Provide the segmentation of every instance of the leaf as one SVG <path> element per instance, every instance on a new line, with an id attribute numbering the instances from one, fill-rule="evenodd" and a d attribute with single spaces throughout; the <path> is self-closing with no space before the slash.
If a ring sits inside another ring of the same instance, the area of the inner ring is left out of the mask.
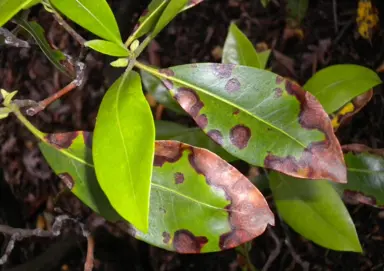
<path id="1" fill-rule="evenodd" d="M 332 114 L 331 115 L 332 125 L 334 129 L 335 132 L 341 125 L 346 124 L 351 120 L 353 116 L 359 112 L 371 99 L 373 95 L 373 89 L 371 89 L 371 90 L 360 95 L 355 98 L 350 102 L 349 102 L 336 112 Z"/>
<path id="2" fill-rule="evenodd" d="M 4 107 L 0 107 L 0 120 L 8 117 L 9 113 L 11 113 L 11 110 L 8 108 Z"/>
<path id="3" fill-rule="evenodd" d="M 14 17 L 15 22 L 28 32 L 31 35 L 50 62 L 61 72 L 71 78 L 76 76 L 75 74 L 67 69 L 60 61 L 67 60 L 65 56 L 60 50 L 56 50 L 52 49 L 45 37 L 45 32 L 43 28 L 39 24 L 35 22 L 30 22 L 21 16 Z"/>
<path id="4" fill-rule="evenodd" d="M 301 24 L 301 23 L 305 16 L 308 8 L 308 0 L 288 0 L 287 5 L 287 6 L 288 20 L 290 20 L 294 22 L 294 24 Z"/>
<path id="5" fill-rule="evenodd" d="M 175 17 L 178 13 L 182 11 L 184 7 L 188 4 L 189 0 L 170 0 L 169 3 L 164 10 L 161 15 L 154 28 L 152 33 L 152 37 L 154 37 Z"/>
<path id="6" fill-rule="evenodd" d="M 140 70 L 143 85 L 146 91 L 148 92 L 154 97 L 157 102 L 163 105 L 167 108 L 179 114 L 183 115 L 187 114 L 185 112 L 180 106 L 173 98 L 166 87 L 164 85 L 161 80 L 147 72 L 143 70 Z"/>
<path id="7" fill-rule="evenodd" d="M 163 0 L 152 0 L 152 1 L 144 12 L 143 12 L 136 25 L 134 31 L 131 38 L 130 38 L 132 41 L 137 39 L 148 33 L 154 28 L 162 13 L 166 7 L 169 1 Z"/>
<path id="8" fill-rule="evenodd" d="M 344 196 L 355 199 L 361 203 L 379 207 L 384 207 L 384 149 L 372 149 L 364 145 L 358 144 L 351 144 L 349 145 L 344 145 L 342 149 L 346 152 L 344 156 L 347 165 L 348 175 L 348 183 L 344 185 L 337 185 L 344 190 Z"/>
<path id="9" fill-rule="evenodd" d="M 206 135 L 200 128 L 196 127 L 191 128 L 172 122 L 158 120 L 160 121 L 155 121 L 156 131 L 156 140 L 173 140 L 182 142 L 193 146 L 207 149 L 211 151 L 219 156 L 225 160 L 230 162 L 238 159 L 234 157 L 227 152 L 215 142 Z"/>
<path id="10" fill-rule="evenodd" d="M 203 2 L 205 0 L 190 0 L 182 10 L 183 11 L 185 11 Z"/>
<path id="11" fill-rule="evenodd" d="M 330 120 L 328 116 L 314 97 L 294 83 L 268 71 L 248 67 L 229 64 L 203 63 L 184 65 L 158 71 L 140 64 L 138 66 L 160 77 L 184 110 L 192 116 L 199 127 L 226 150 L 233 155 L 253 165 L 267 167 L 296 177 L 315 179 L 328 179 L 338 182 L 346 182 L 346 171 L 341 148 L 333 132 Z"/>
<path id="12" fill-rule="evenodd" d="M 96 174 L 101 187 L 112 205 L 121 216 L 143 232 L 148 230 L 148 221 L 150 186 L 154 148 L 155 132 L 152 114 L 151 110 L 142 91 L 140 77 L 136 72 L 132 71 L 121 76 L 109 89 L 103 99 L 97 116 L 96 125 L 94 133 L 93 154 L 95 165 Z"/>
<path id="13" fill-rule="evenodd" d="M 380 77 L 373 71 L 360 65 L 342 64 L 334 65 L 321 70 L 308 80 L 303 87 L 306 90 L 310 92 L 317 98 L 324 108 L 326 112 L 330 114 L 335 112 L 352 99 L 365 92 L 382 83 Z"/>
<path id="14" fill-rule="evenodd" d="M 266 69 L 267 65 L 271 52 L 271 50 L 269 49 L 258 53 L 260 64 L 260 68 L 262 69 Z"/>
<path id="15" fill-rule="evenodd" d="M 250 40 L 241 31 L 234 23 L 231 23 L 227 37 L 224 45 L 222 62 L 226 64 L 238 64 L 258 68 L 262 68 L 262 64 L 258 54 Z"/>
<path id="16" fill-rule="evenodd" d="M 287 224 L 304 237 L 323 247 L 339 251 L 344 251 L 363 252 L 352 220 L 344 204 L 337 193 L 334 189 L 331 183 L 324 180 L 313 181 L 298 179 L 274 172 L 269 175 L 270 181 L 270 187 L 279 213 Z"/>
<path id="17" fill-rule="evenodd" d="M 131 231 L 134 237 L 159 247 L 181 253 L 205 253 L 229 249 L 251 240 L 264 232 L 268 224 L 274 225 L 274 217 L 261 193 L 235 168 L 211 152 L 175 141 L 156 141 L 154 165 L 151 188 L 150 221 L 148 235 L 136 230 Z"/>
<path id="18" fill-rule="evenodd" d="M 261 0 L 261 2 L 264 8 L 267 7 L 268 3 L 269 5 L 270 0 Z"/>
<path id="19" fill-rule="evenodd" d="M 1 27 L 7 22 L 15 15 L 21 10 L 25 8 L 30 6 L 30 3 L 34 0 L 0 0 L 0 27 Z"/>
<path id="20" fill-rule="evenodd" d="M 125 57 L 129 56 L 129 52 L 127 48 L 121 45 L 119 45 L 113 42 L 102 40 L 92 40 L 91 41 L 87 41 L 84 45 L 93 49 L 94 50 L 103 54 L 119 57 Z"/>
<path id="21" fill-rule="evenodd" d="M 61 12 L 74 22 L 98 36 L 106 40 L 113 42 L 117 44 L 121 44 L 122 42 L 118 26 L 112 11 L 109 6 L 106 0 L 50 0 L 54 7 L 55 7 Z"/>
<path id="22" fill-rule="evenodd" d="M 78 131 L 76 132 L 71 132 L 51 134 L 46 135 L 45 141 L 39 143 L 39 148 L 50 166 L 53 170 L 67 186 L 80 200 L 94 211 L 98 213 L 107 219 L 113 222 L 121 219 L 119 215 L 114 210 L 99 185 L 96 178 L 92 158 L 91 144 L 92 138 L 92 134 L 87 132 Z"/>
<path id="23" fill-rule="evenodd" d="M 371 41 L 374 31 L 380 29 L 379 24 L 379 16 L 378 9 L 374 6 L 370 0 L 359 0 L 358 5 L 356 21 L 358 27 L 358 31 L 361 36 L 365 39 Z"/>

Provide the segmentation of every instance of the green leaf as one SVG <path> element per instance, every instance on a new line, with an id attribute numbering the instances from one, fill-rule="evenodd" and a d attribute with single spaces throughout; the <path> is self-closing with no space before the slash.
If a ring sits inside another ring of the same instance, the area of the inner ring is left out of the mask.
<path id="1" fill-rule="evenodd" d="M 39 143 L 39 148 L 50 166 L 53 170 L 67 186 L 80 200 L 94 211 L 98 213 L 107 219 L 113 222 L 121 219 L 120 217 L 112 207 L 100 187 L 96 178 L 93 164 L 91 147 L 92 135 L 87 132 L 80 131 L 73 132 L 50 134 L 46 135 L 45 141 Z"/>
<path id="2" fill-rule="evenodd" d="M 156 246 L 181 253 L 204 253 L 229 249 L 251 240 L 264 232 L 268 224 L 274 225 L 274 217 L 261 193 L 235 168 L 211 152 L 175 141 L 157 141 L 155 154 L 151 188 L 150 219 L 148 234 L 144 234 L 140 231 L 130 231 L 135 237 Z"/>
<path id="3" fill-rule="evenodd" d="M 287 16 L 289 20 L 293 20 L 295 24 L 300 24 L 301 22 L 304 18 L 306 14 L 308 7 L 308 0 L 288 0 L 287 5 L 287 10 L 288 16 Z"/>
<path id="4" fill-rule="evenodd" d="M 168 5 L 166 7 L 162 13 L 153 30 L 152 35 L 154 37 L 175 17 L 178 13 L 182 11 L 184 7 L 188 4 L 189 0 L 170 0 Z"/>
<path id="5" fill-rule="evenodd" d="M 338 182 L 346 182 L 346 170 L 340 145 L 333 132 L 331 123 L 328 116 L 314 97 L 294 83 L 268 71 L 254 68 L 229 64 L 203 63 L 184 65 L 158 71 L 138 63 L 139 67 L 160 77 L 184 110 L 192 116 L 199 127 L 226 150 L 233 155 L 253 165 L 267 167 L 296 177 L 315 179 L 328 179 Z"/>
<path id="6" fill-rule="evenodd" d="M 269 5 L 270 0 L 261 0 L 261 2 L 264 8 L 267 7 L 268 3 Z"/>
<path id="7" fill-rule="evenodd" d="M 215 142 L 206 135 L 200 128 L 196 127 L 191 128 L 172 122 L 158 120 L 160 121 L 155 121 L 156 131 L 156 140 L 173 140 L 182 142 L 193 146 L 207 149 L 213 152 L 218 155 L 225 160 L 230 162 L 238 159 L 231 155 L 227 152 Z"/>
<path id="8" fill-rule="evenodd" d="M 25 8 L 30 6 L 30 5 L 33 0 L 0 0 L 0 27 L 1 27 L 7 22 L 15 15 L 21 10 Z"/>
<path id="9" fill-rule="evenodd" d="M 135 40 L 150 32 L 155 26 L 159 19 L 162 13 L 166 7 L 168 3 L 168 1 L 164 0 L 153 0 L 149 5 L 145 11 L 143 13 L 139 19 L 138 22 L 135 27 L 134 33 L 131 35 L 130 40 Z"/>
<path id="10" fill-rule="evenodd" d="M 120 45 L 113 42 L 102 40 L 90 40 L 92 41 L 87 41 L 84 45 L 93 49 L 94 50 L 103 54 L 119 57 L 125 57 L 129 56 L 129 52 L 128 49 L 120 44 Z"/>
<path id="11" fill-rule="evenodd" d="M 0 110 L 0 120 L 8 117 L 9 113 L 11 113 L 11 110 L 9 108 L 1 107 Z"/>
<path id="12" fill-rule="evenodd" d="M 191 0 L 193 1 L 188 1 L 188 2 L 184 8 L 183 7 L 182 11 L 185 11 L 199 4 L 205 0 Z"/>
<path id="13" fill-rule="evenodd" d="M 381 78 L 373 71 L 360 65 L 342 64 L 335 65 L 322 69 L 307 81 L 303 88 L 313 94 L 317 98 L 324 108 L 327 113 L 333 113 L 339 109 L 348 102 L 359 95 L 382 83 Z"/>
<path id="14" fill-rule="evenodd" d="M 150 186 L 154 148 L 155 132 L 152 113 L 143 93 L 140 76 L 136 72 L 132 71 L 122 75 L 109 89 L 103 99 L 98 113 L 94 135 L 93 156 L 95 164 L 96 173 L 99 183 L 112 205 L 121 216 L 142 231 L 146 232 L 148 228 L 148 221 Z"/>
<path id="15" fill-rule="evenodd" d="M 222 62 L 226 64 L 238 64 L 251 67 L 259 68 L 263 68 L 261 61 L 258 54 L 250 40 L 241 31 L 234 23 L 231 23 L 227 37 L 224 45 L 223 52 Z"/>
<path id="16" fill-rule="evenodd" d="M 333 250 L 344 251 L 363 252 L 352 220 L 344 204 L 339 196 L 330 183 L 324 180 L 311 181 L 307 180 L 293 178 L 273 171 L 269 176 L 270 180 L 270 187 L 279 213 L 287 224 L 304 237 L 314 242 L 319 245 Z"/>
<path id="17" fill-rule="evenodd" d="M 128 65 L 128 58 L 120 58 L 116 60 L 111 62 L 110 64 L 112 67 L 116 67 L 118 68 L 123 67 L 127 67 Z"/>
<path id="18" fill-rule="evenodd" d="M 31 35 L 50 62 L 61 72 L 71 78 L 76 76 L 66 68 L 62 65 L 61 61 L 66 60 L 65 55 L 61 51 L 52 49 L 45 37 L 45 32 L 43 28 L 39 24 L 35 22 L 30 22 L 21 16 L 15 17 L 15 22 L 27 31 Z"/>
<path id="19" fill-rule="evenodd" d="M 117 44 L 121 44 L 122 42 L 118 26 L 112 11 L 109 6 L 106 0 L 49 0 L 56 8 L 70 19 L 84 28 L 88 30 L 98 36 L 106 40 L 113 42 Z"/>
<path id="20" fill-rule="evenodd" d="M 187 114 L 185 112 L 180 106 L 173 98 L 161 80 L 149 73 L 143 70 L 140 70 L 143 85 L 146 91 L 150 93 L 155 99 L 157 102 L 163 105 L 167 108 L 179 114 L 183 115 Z"/>
<path id="21" fill-rule="evenodd" d="M 380 207 L 384 207 L 384 149 L 372 149 L 364 145 L 356 144 L 352 144 L 350 145 L 344 145 L 343 148 L 346 152 L 344 156 L 347 165 L 348 177 L 348 183 L 343 185 L 337 185 L 343 190 L 346 197 L 352 198 L 362 203 Z"/>
<path id="22" fill-rule="evenodd" d="M 271 52 L 271 50 L 269 49 L 258 53 L 260 64 L 260 68 L 262 69 L 266 69 L 267 65 Z"/>

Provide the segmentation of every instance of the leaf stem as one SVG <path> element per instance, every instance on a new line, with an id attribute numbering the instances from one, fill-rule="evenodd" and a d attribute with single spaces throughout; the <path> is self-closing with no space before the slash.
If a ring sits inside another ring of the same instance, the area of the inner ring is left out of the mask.
<path id="1" fill-rule="evenodd" d="M 44 136 L 45 138 L 46 134 L 37 129 L 21 112 L 19 108 L 16 105 L 12 104 L 8 107 L 11 111 L 12 111 L 20 122 L 36 137 L 41 140 L 44 141 Z"/>

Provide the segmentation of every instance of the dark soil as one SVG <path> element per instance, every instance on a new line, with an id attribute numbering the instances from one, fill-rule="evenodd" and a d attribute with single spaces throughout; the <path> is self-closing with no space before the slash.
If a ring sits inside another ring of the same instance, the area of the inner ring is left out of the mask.
<path id="1" fill-rule="evenodd" d="M 270 65 L 274 71 L 303 83 L 317 70 L 332 64 L 343 63 L 353 63 L 376 69 L 384 60 L 384 37 L 382 27 L 375 33 L 370 43 L 358 36 L 355 23 L 357 0 L 337 0 L 337 24 L 336 28 L 332 0 L 312 0 L 307 14 L 302 25 L 304 35 L 303 39 L 287 36 L 284 3 L 276 0 L 265 10 L 258 0 L 207 0 L 198 6 L 178 16 L 156 39 L 158 50 L 150 49 L 143 57 L 152 63 L 164 67 L 193 62 L 216 62 L 220 61 L 214 53 L 216 47 L 223 45 L 230 22 L 234 20 L 255 45 L 263 41 L 289 59 L 282 61 L 272 55 Z M 179 255 L 150 246 L 123 234 L 113 226 L 103 224 L 72 195 L 64 195 L 55 203 L 55 195 L 64 188 L 58 177 L 54 175 L 40 153 L 35 138 L 13 117 L 0 121 L 0 165 L 4 174 L 4 180 L 0 177 L 0 223 L 21 228 L 45 227 L 43 223 L 50 224 L 53 216 L 64 213 L 78 217 L 94 231 L 96 243 L 95 254 L 95 270 L 117 271 L 122 270 L 213 270 L 240 270 L 241 261 L 234 250 L 202 255 Z M 363 254 L 326 250 L 301 237 L 277 218 L 276 226 L 255 240 L 249 256 L 256 267 L 262 269 L 271 253 L 279 253 L 268 270 L 301 270 L 309 266 L 309 270 L 384 270 L 384 220 L 383 211 L 362 205 L 348 205 L 364 250 Z M 86 62 L 88 66 L 85 84 L 30 120 L 45 132 L 93 129 L 98 106 L 107 88 L 122 71 L 107 66 L 111 59 L 92 52 L 87 55 Z M 62 236 L 54 239 L 32 238 L 17 242 L 9 260 L 0 270 L 83 270 L 87 245 L 76 226 L 69 223 Z M 25 98 L 39 100 L 51 95 L 68 81 L 55 70 L 35 45 L 30 50 L 1 46 L 0 51 L 0 87 L 9 90 L 19 90 L 19 99 Z M 384 148 L 384 96 L 380 86 L 366 107 L 354 117 L 351 124 L 338 130 L 338 136 L 342 144 L 351 143 L 362 143 L 377 148 Z M 50 41 L 71 56 L 76 57 L 80 54 L 80 47 L 52 18 L 50 14 L 39 8 L 34 8 L 29 16 L 43 26 Z M 140 13 L 149 1 L 109 0 L 115 12 L 124 37 L 128 35 Z M 162 118 L 186 122 L 165 109 Z M 384 2 L 374 1 L 382 15 L 381 22 L 384 27 Z M 0 235 L 0 256 L 4 252 L 8 239 Z M 271 208 L 277 211 L 269 191 L 265 191 Z M 86 31 L 76 28 L 86 38 L 91 37 Z M 281 244 L 281 250 L 275 251 L 276 242 Z"/>

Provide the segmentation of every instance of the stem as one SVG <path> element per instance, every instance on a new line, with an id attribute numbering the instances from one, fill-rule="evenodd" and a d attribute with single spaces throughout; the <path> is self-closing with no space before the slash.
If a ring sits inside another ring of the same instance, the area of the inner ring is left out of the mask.
<path id="1" fill-rule="evenodd" d="M 136 61 L 135 64 L 136 67 L 145 71 L 159 78 L 167 78 L 168 80 L 168 76 L 159 72 L 157 69 L 153 68 L 142 63 L 138 61 Z"/>
<path id="2" fill-rule="evenodd" d="M 46 134 L 37 129 L 27 118 L 23 115 L 18 107 L 14 105 L 12 105 L 9 107 L 18 119 L 34 136 L 43 141 Z"/>

